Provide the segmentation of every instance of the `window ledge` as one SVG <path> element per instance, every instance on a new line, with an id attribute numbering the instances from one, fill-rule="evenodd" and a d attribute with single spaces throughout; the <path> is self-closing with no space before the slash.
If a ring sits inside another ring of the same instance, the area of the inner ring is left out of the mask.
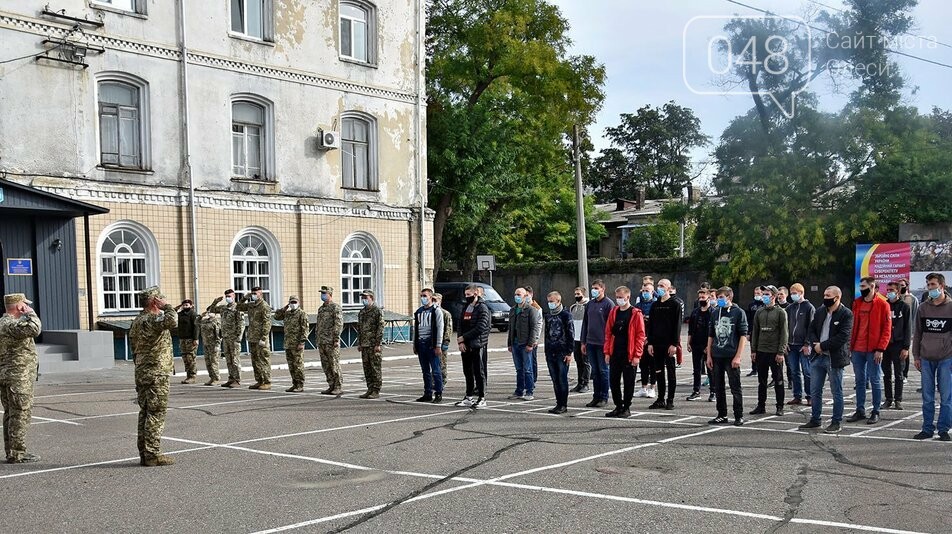
<path id="1" fill-rule="evenodd" d="M 155 173 L 152 169 L 141 169 L 122 167 L 113 167 L 109 166 L 97 165 L 96 169 L 106 172 L 112 172 L 133 174 L 148 175 L 154 175 Z"/>
<path id="2" fill-rule="evenodd" d="M 339 59 L 341 62 L 348 63 L 365 67 L 376 69 L 379 67 L 376 63 L 372 62 L 363 61 L 353 58 L 347 56 L 339 55 Z"/>
<path id="3" fill-rule="evenodd" d="M 232 31 L 228 32 L 229 37 L 239 40 L 245 41 L 262 45 L 266 46 L 275 47 L 275 42 L 250 36 L 245 34 L 239 33 Z"/>
<path id="4" fill-rule="evenodd" d="M 346 191 L 350 191 L 364 193 L 380 193 L 380 189 L 369 189 L 343 186 L 340 188 Z"/>
<path id="5" fill-rule="evenodd" d="M 140 310 L 132 310 L 128 311 L 103 311 L 99 313 L 98 317 L 101 319 L 113 319 L 130 318 L 134 318 L 138 316 Z"/>
<path id="6" fill-rule="evenodd" d="M 239 177 L 234 176 L 230 178 L 232 182 L 244 183 L 255 184 L 276 184 L 278 180 L 274 179 L 255 179 L 253 178 Z"/>
<path id="7" fill-rule="evenodd" d="M 89 6 L 91 9 L 113 13 L 120 15 L 147 20 L 149 16 L 145 13 L 141 13 L 133 11 L 129 11 L 93 2 L 89 2 Z"/>

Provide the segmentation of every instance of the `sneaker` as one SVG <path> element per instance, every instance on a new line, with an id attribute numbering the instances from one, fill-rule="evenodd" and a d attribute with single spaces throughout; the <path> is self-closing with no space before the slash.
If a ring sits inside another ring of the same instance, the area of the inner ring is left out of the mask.
<path id="1" fill-rule="evenodd" d="M 487 404 L 484 398 L 483 397 L 479 397 L 472 406 L 473 409 L 483 409 L 487 408 Z"/>
<path id="2" fill-rule="evenodd" d="M 456 403 L 455 402 L 455 406 L 460 407 L 471 407 L 474 403 L 472 398 L 468 396 L 466 397 L 465 397 L 460 401 Z"/>
<path id="3" fill-rule="evenodd" d="M 580 393 L 585 393 L 589 392 L 589 387 L 587 386 L 585 386 L 583 387 L 576 392 Z"/>
<path id="4" fill-rule="evenodd" d="M 756 376 L 757 374 L 757 370 L 755 369 L 751 369 L 751 371 L 745 376 L 747 377 Z"/>
<path id="5" fill-rule="evenodd" d="M 187 378 L 181 381 L 181 384 L 195 384 L 196 380 L 194 376 L 188 376 Z"/>
<path id="6" fill-rule="evenodd" d="M 887 409 L 893 406 L 893 400 L 891 399 L 887 399 L 881 404 L 880 409 Z"/>
<path id="7" fill-rule="evenodd" d="M 715 393 L 710 393 L 708 398 L 708 402 L 714 402 L 716 401 L 716 397 Z"/>
<path id="8" fill-rule="evenodd" d="M 594 399 L 593 400 L 586 404 L 585 407 L 593 408 L 596 407 L 596 406 L 599 401 Z"/>
<path id="9" fill-rule="evenodd" d="M 818 421 L 810 420 L 810 421 L 798 427 L 798 430 L 809 430 L 819 428 L 821 427 L 821 423 Z"/>
<path id="10" fill-rule="evenodd" d="M 211 379 L 203 384 L 203 385 L 208 386 L 212 386 L 217 385 L 219 384 L 219 380 L 215 379 Z"/>
<path id="11" fill-rule="evenodd" d="M 730 422 L 728 418 L 723 416 L 719 416 L 715 418 L 708 421 L 709 426 L 710 425 L 724 425 L 729 423 Z"/>
<path id="12" fill-rule="evenodd" d="M 673 401 L 670 401 L 670 400 L 665 403 L 664 408 L 666 410 L 672 410 L 674 409 L 674 405 Z"/>
<path id="13" fill-rule="evenodd" d="M 532 401 L 536 398 L 531 394 L 527 394 L 520 398 L 523 400 L 526 401 Z"/>
<path id="14" fill-rule="evenodd" d="M 749 412 L 749 415 L 756 415 L 765 414 L 766 412 L 765 407 L 761 406 L 758 406 L 753 410 Z"/>
<path id="15" fill-rule="evenodd" d="M 895 410 L 903 410 L 903 408 L 901 402 L 901 401 L 896 400 L 898 401 L 894 401 L 893 408 Z"/>
<path id="16" fill-rule="evenodd" d="M 775 416 L 780 417 L 784 415 L 784 411 L 783 407 L 779 407 L 776 409 Z"/>
<path id="17" fill-rule="evenodd" d="M 302 392 L 303 392 L 303 387 L 299 385 L 293 385 L 293 386 L 285 390 L 285 392 L 297 393 Z"/>
<path id="18" fill-rule="evenodd" d="M 258 389 L 264 391 L 273 389 L 271 383 L 262 383 L 259 387 Z"/>
<path id="19" fill-rule="evenodd" d="M 871 425 L 875 424 L 880 421 L 880 416 L 878 412 L 873 412 L 868 419 L 867 418 L 866 424 Z"/>
<path id="20" fill-rule="evenodd" d="M 441 404 L 443 399 L 442 394 L 440 393 L 436 393 L 438 394 L 435 394 L 433 399 L 432 402 L 434 404 Z"/>
<path id="21" fill-rule="evenodd" d="M 607 405 L 608 404 L 607 400 L 600 400 L 596 402 L 593 407 L 597 408 L 601 408 Z"/>
<path id="22" fill-rule="evenodd" d="M 922 431 L 917 434 L 913 436 L 913 439 L 919 440 L 923 440 L 930 439 L 933 437 L 933 433 L 929 432 Z"/>
<path id="23" fill-rule="evenodd" d="M 147 467 L 151 467 L 173 465 L 175 462 L 173 458 L 165 455 L 159 455 L 158 457 L 146 459 L 141 459 L 140 465 Z"/>
<path id="24" fill-rule="evenodd" d="M 739 426 L 743 426 L 746 422 L 746 420 L 742 418 L 736 418 L 733 423 L 733 425 L 739 427 Z"/>
<path id="25" fill-rule="evenodd" d="M 938 434 L 938 438 L 936 438 L 940 441 L 952 441 L 952 436 L 950 436 L 949 432 L 939 432 Z"/>
<path id="26" fill-rule="evenodd" d="M 700 393 L 695 391 L 690 394 L 690 395 L 686 397 L 686 401 L 692 401 L 697 399 L 700 397 Z"/>
<path id="27" fill-rule="evenodd" d="M 655 389 L 651 388 L 652 389 L 648 389 L 647 392 L 646 397 L 649 398 L 656 398 L 656 393 Z"/>
<path id="28" fill-rule="evenodd" d="M 792 399 L 785 404 L 789 405 L 801 405 L 803 401 L 799 398 L 794 398 Z"/>
<path id="29" fill-rule="evenodd" d="M 664 409 L 665 407 L 665 402 L 662 400 L 658 400 L 649 406 L 649 409 Z"/>
<path id="30" fill-rule="evenodd" d="M 429 394 L 426 394 L 422 396 L 415 400 L 415 402 L 426 402 L 428 403 L 433 401 L 433 397 Z"/>
<path id="31" fill-rule="evenodd" d="M 851 423 L 859 421 L 866 419 L 866 415 L 863 413 L 858 411 L 846 419 L 846 422 Z"/>
<path id="32" fill-rule="evenodd" d="M 616 416 L 618 418 L 630 418 L 631 416 L 630 410 L 626 408 L 619 412 Z"/>
<path id="33" fill-rule="evenodd" d="M 648 395 L 648 390 L 645 388 L 641 388 L 640 390 L 636 392 L 634 396 L 638 398 L 646 398 L 650 395 Z"/>
<path id="34" fill-rule="evenodd" d="M 39 456 L 28 453 L 24 453 L 22 456 L 14 458 L 15 457 L 8 457 L 6 462 L 10 464 L 29 463 L 34 463 L 40 460 Z"/>
<path id="35" fill-rule="evenodd" d="M 831 422 L 824 430 L 824 433 L 831 434 L 835 434 L 840 432 L 841 431 L 841 427 L 840 423 L 835 423 Z"/>
<path id="36" fill-rule="evenodd" d="M 613 418 L 617 417 L 621 410 L 620 408 L 616 407 L 616 408 L 606 413 L 605 414 L 604 416 L 609 418 Z"/>
<path id="37" fill-rule="evenodd" d="M 578 393 L 581 392 L 582 387 L 581 385 L 577 385 L 571 389 L 570 392 L 574 393 Z"/>

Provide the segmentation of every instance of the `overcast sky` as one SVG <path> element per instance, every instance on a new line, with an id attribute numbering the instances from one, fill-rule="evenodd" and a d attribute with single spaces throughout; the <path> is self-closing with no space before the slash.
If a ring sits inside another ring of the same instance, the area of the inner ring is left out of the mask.
<path id="1" fill-rule="evenodd" d="M 659 106 L 671 100 L 693 109 L 700 119 L 704 130 L 715 142 L 731 120 L 753 107 L 750 95 L 702 95 L 695 92 L 721 91 L 707 64 L 707 42 L 719 33 L 726 20 L 718 18 L 736 15 L 762 15 L 750 9 L 722 0 L 549 0 L 559 6 L 571 25 L 572 53 L 593 55 L 607 67 L 606 101 L 591 135 L 598 150 L 608 145 L 602 136 L 606 127 L 616 125 L 620 114 L 633 112 L 647 104 Z M 906 100 L 927 113 L 934 106 L 952 110 L 952 69 L 902 57 L 896 57 L 903 72 L 908 77 Z M 916 27 L 910 33 L 931 38 L 952 45 L 952 3 L 947 0 L 921 0 L 914 13 Z M 821 8 L 818 3 L 837 8 L 843 8 L 841 0 L 737 0 L 743 4 L 772 11 L 781 15 L 806 16 Z M 952 46 L 929 44 L 924 40 L 908 36 L 900 45 L 904 52 L 952 65 Z M 842 107 L 846 97 L 837 94 L 829 84 L 821 83 L 809 88 L 818 94 L 821 107 L 832 111 Z M 696 152 L 693 156 L 695 160 L 706 160 L 711 147 Z"/>

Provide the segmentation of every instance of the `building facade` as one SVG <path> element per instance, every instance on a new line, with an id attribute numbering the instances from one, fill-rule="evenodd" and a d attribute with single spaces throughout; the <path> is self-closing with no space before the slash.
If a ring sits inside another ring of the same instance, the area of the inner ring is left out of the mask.
<path id="1" fill-rule="evenodd" d="M 159 284 L 172 301 L 195 297 L 201 309 L 229 287 L 241 292 L 260 285 L 273 306 L 282 306 L 290 295 L 299 295 L 309 313 L 317 310 L 321 285 L 333 285 L 344 308 L 358 308 L 360 290 L 373 289 L 382 305 L 401 315 L 415 308 L 418 290 L 432 279 L 432 215 L 426 209 L 422 42 L 423 0 L 35 0 L 0 0 L 0 179 L 109 210 L 88 219 L 89 255 L 83 245 L 85 228 L 75 224 L 77 286 L 62 289 L 77 292 L 79 325 L 133 316 L 137 311 L 136 291 Z M 86 264 L 93 270 L 87 284 Z"/>

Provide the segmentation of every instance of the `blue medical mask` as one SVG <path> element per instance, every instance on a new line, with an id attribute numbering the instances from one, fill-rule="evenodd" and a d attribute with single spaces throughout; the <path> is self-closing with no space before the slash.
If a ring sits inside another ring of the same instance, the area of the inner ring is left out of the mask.
<path id="1" fill-rule="evenodd" d="M 328 298 L 328 294 L 326 293 L 321 293 L 321 297 L 320 297 L 322 302 L 327 302 Z"/>
<path id="2" fill-rule="evenodd" d="M 590 292 L 592 298 L 596 298 L 597 299 L 600 293 L 598 289 L 593 288 Z"/>
<path id="3" fill-rule="evenodd" d="M 232 297 L 226 297 L 225 300 L 227 304 L 233 304 L 234 302 L 234 298 Z"/>
<path id="4" fill-rule="evenodd" d="M 523 301 L 523 297 L 519 296 L 520 295 L 515 295 L 514 298 L 515 303 L 517 304 L 521 304 Z"/>
<path id="5" fill-rule="evenodd" d="M 652 293 L 647 291 L 643 291 L 641 294 L 642 299 L 648 301 L 646 300 L 651 300 L 652 297 Z"/>
<path id="6" fill-rule="evenodd" d="M 550 302 L 548 302 L 548 306 L 550 310 L 554 310 L 558 307 L 558 303 Z"/>
<path id="7" fill-rule="evenodd" d="M 935 289 L 930 289 L 928 294 L 931 299 L 935 299 L 939 297 L 941 294 L 941 290 L 937 288 Z"/>
<path id="8" fill-rule="evenodd" d="M 897 297 L 897 293 L 893 291 L 889 291 L 886 295 L 889 300 L 895 300 Z"/>
<path id="9" fill-rule="evenodd" d="M 663 298 L 666 294 L 666 290 L 663 288 L 657 288 L 655 292 L 658 298 Z"/>
<path id="10" fill-rule="evenodd" d="M 790 296 L 790 300 L 794 303 L 798 303 L 800 302 L 802 297 L 798 294 L 791 294 Z"/>
<path id="11" fill-rule="evenodd" d="M 761 300 L 765 305 L 769 305 L 771 302 L 771 296 L 769 295 L 762 295 Z"/>
<path id="12" fill-rule="evenodd" d="M 365 307 L 369 306 L 370 302 L 368 299 L 361 299 L 361 304 Z"/>
<path id="13" fill-rule="evenodd" d="M 717 306 L 721 308 L 725 308 L 728 306 L 728 302 L 726 298 L 722 297 L 718 297 L 717 300 Z"/>
<path id="14" fill-rule="evenodd" d="M 427 306 L 429 302 L 429 298 L 424 296 L 420 298 L 421 304 L 421 305 L 426 306 Z"/>

